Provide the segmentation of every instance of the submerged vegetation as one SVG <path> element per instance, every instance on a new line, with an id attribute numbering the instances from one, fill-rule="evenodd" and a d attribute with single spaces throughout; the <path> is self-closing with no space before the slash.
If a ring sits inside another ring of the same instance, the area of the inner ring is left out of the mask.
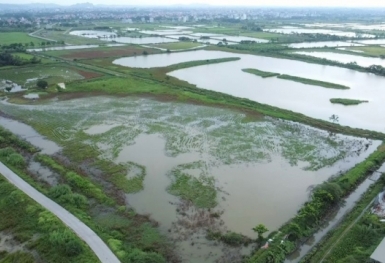
<path id="1" fill-rule="evenodd" d="M 347 99 L 337 98 L 334 98 L 330 99 L 330 102 L 334 104 L 341 104 L 347 106 L 354 105 L 358 105 L 362 103 L 367 103 L 370 101 L 364 100 Z"/>

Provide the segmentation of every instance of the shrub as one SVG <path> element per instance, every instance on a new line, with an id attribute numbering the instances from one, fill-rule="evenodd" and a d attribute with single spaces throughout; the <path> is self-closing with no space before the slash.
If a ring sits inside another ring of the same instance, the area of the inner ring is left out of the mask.
<path id="1" fill-rule="evenodd" d="M 25 162 L 24 157 L 17 153 L 13 153 L 9 155 L 7 159 L 7 162 L 12 165 L 18 167 L 23 167 L 25 166 Z"/>
<path id="2" fill-rule="evenodd" d="M 79 240 L 73 233 L 66 229 L 67 230 L 58 231 L 54 231 L 50 233 L 49 238 L 50 243 L 63 253 L 65 255 L 69 257 L 77 256 L 83 252 L 83 248 L 81 243 Z"/>

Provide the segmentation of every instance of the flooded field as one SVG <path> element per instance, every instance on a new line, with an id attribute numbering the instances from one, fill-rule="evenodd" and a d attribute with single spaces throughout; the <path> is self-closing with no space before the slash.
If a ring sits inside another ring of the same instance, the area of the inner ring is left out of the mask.
<path id="1" fill-rule="evenodd" d="M 362 161 L 378 146 L 379 142 L 339 135 L 335 135 L 299 124 L 266 118 L 252 120 L 243 114 L 230 110 L 137 98 L 117 98 L 98 97 L 57 102 L 43 105 L 12 105 L 2 102 L 2 111 L 31 125 L 63 147 L 70 143 L 89 144 L 100 152 L 100 158 L 128 166 L 127 181 L 144 173 L 143 191 L 126 195 L 127 205 L 132 207 L 139 213 L 148 214 L 159 223 L 161 231 L 169 236 L 174 242 L 185 262 L 212 262 L 227 255 L 230 251 L 239 256 L 250 251 L 233 250 L 205 240 L 206 231 L 234 231 L 255 239 L 255 233 L 250 229 L 261 222 L 272 231 L 294 216 L 300 206 L 308 199 L 309 189 L 334 175 L 351 168 L 357 163 Z M 19 130 L 26 139 L 33 139 L 35 134 L 1 117 L 0 124 L 14 131 Z M 57 146 L 41 144 L 52 152 L 58 151 Z M 44 175 L 50 183 L 55 183 L 53 175 Z"/>
<path id="2" fill-rule="evenodd" d="M 233 42 L 249 41 L 253 41 L 259 43 L 268 43 L 269 41 L 264 39 L 252 38 L 253 37 L 236 36 L 225 36 L 221 37 L 212 37 L 212 39 L 222 40 L 225 39 L 228 41 Z"/>
<path id="3" fill-rule="evenodd" d="M 177 42 L 178 40 L 162 37 L 139 37 L 135 38 L 131 37 L 118 37 L 116 33 L 112 32 L 101 31 L 91 30 L 79 30 L 77 31 L 71 31 L 70 34 L 73 35 L 90 38 L 97 38 L 101 40 L 126 44 L 155 44 L 160 43 Z"/>
<path id="4" fill-rule="evenodd" d="M 35 87 L 38 79 L 44 79 L 51 83 L 60 83 L 84 78 L 80 73 L 72 69 L 65 67 L 59 66 L 55 66 L 47 67 L 42 66 L 38 67 L 30 68 L 6 69 L 0 71 L 0 89 L 2 88 L 3 84 L 7 86 L 6 82 L 11 81 L 19 85 L 17 88 L 13 88 L 11 92 L 20 91 L 21 88 L 26 88 Z M 3 77 L 6 80 L 2 81 Z"/>
<path id="5" fill-rule="evenodd" d="M 385 44 L 385 39 L 375 39 L 371 40 L 362 40 L 356 41 L 363 44 L 374 45 L 381 45 Z"/>
<path id="6" fill-rule="evenodd" d="M 303 52 L 299 51 L 294 53 L 298 54 L 317 57 L 339 62 L 342 63 L 357 63 L 357 65 L 364 67 L 368 67 L 372 65 L 380 65 L 384 67 L 385 67 L 385 60 L 383 59 L 360 56 L 345 54 L 339 54 L 331 52 Z"/>
<path id="7" fill-rule="evenodd" d="M 344 28 L 362 30 L 385 30 L 385 25 L 384 23 L 376 24 L 370 24 L 350 23 L 333 24 L 325 23 L 314 23 L 312 24 L 305 24 L 306 27 L 316 27 L 335 28 Z"/>
<path id="8" fill-rule="evenodd" d="M 148 56 L 142 56 L 122 58 L 114 60 L 113 63 L 118 65 L 130 67 L 141 68 L 145 68 L 164 67 L 180 63 L 192 61 L 211 59 L 216 59 L 228 57 L 238 57 L 238 54 L 234 54 L 221 52 L 214 52 L 202 50 L 197 51 L 169 54 L 159 54 Z"/>
<path id="9" fill-rule="evenodd" d="M 350 42 L 336 41 L 325 41 L 323 42 L 308 42 L 289 44 L 288 47 L 293 48 L 313 48 L 332 47 L 345 47 L 360 46 L 364 46 L 363 44 L 359 44 Z"/>
<path id="10" fill-rule="evenodd" d="M 172 29 L 168 30 L 153 30 L 155 31 L 148 30 L 140 31 L 140 33 L 151 35 L 161 35 L 165 36 L 170 35 L 177 35 L 190 34 L 194 32 L 190 31 L 185 31 L 179 30 Z"/>
<path id="11" fill-rule="evenodd" d="M 53 47 L 41 48 L 31 49 L 27 49 L 27 52 L 38 52 L 46 51 L 65 50 L 71 50 L 82 49 L 97 48 L 101 46 L 99 45 L 72 45 L 74 46 L 69 46 Z M 107 44 L 102 46 L 112 47 L 123 46 L 123 44 Z"/>
<path id="12" fill-rule="evenodd" d="M 169 75 L 189 82 L 205 89 L 217 91 L 294 111 L 319 119 L 327 120 L 334 114 L 338 115 L 340 124 L 359 128 L 376 130 L 381 132 L 385 132 L 385 117 L 380 114 L 374 114 L 372 112 L 385 111 L 385 106 L 383 102 L 385 98 L 385 91 L 382 87 L 383 77 L 338 67 L 313 64 L 297 61 L 257 56 L 214 51 L 197 50 L 197 51 L 126 58 L 119 60 L 120 65 L 145 68 L 165 66 L 175 63 L 216 58 L 232 57 L 236 56 L 242 59 L 238 61 L 199 66 L 180 70 L 169 73 Z M 326 89 L 322 87 L 312 86 L 276 78 L 262 78 L 241 71 L 246 68 L 256 68 L 260 70 L 330 82 L 350 87 L 349 90 Z M 347 98 L 363 100 L 368 100 L 369 102 L 358 106 L 350 107 L 330 103 L 330 98 Z M 211 78 L 196 78 L 207 75 Z"/>
<path id="13" fill-rule="evenodd" d="M 376 35 L 368 34 L 360 34 L 353 32 L 349 32 L 333 30 L 325 29 L 319 29 L 299 28 L 277 28 L 273 29 L 266 29 L 263 31 L 275 33 L 290 34 L 296 34 L 294 33 L 303 34 L 301 33 L 308 34 L 322 34 L 333 35 L 343 37 L 355 38 L 359 37 L 370 38 L 374 38 L 375 36 Z"/>
<path id="14" fill-rule="evenodd" d="M 238 43 L 234 42 L 231 42 L 230 39 L 227 39 L 228 36 L 220 37 L 210 37 L 210 39 L 201 39 L 200 37 L 191 35 L 170 35 L 166 38 L 174 39 L 178 40 L 181 37 L 183 37 L 191 39 L 192 41 L 196 41 L 195 40 L 199 43 L 216 45 L 220 42 L 224 43 L 223 42 L 223 38 L 226 38 L 228 41 L 228 45 L 233 45 Z M 253 40 L 257 42 L 257 39 L 255 39 Z"/>

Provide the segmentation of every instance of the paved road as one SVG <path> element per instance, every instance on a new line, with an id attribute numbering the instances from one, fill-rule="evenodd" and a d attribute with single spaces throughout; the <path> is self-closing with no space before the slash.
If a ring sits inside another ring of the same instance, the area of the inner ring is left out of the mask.
<path id="1" fill-rule="evenodd" d="M 42 194 L 23 180 L 2 163 L 0 161 L 0 173 L 11 183 L 55 215 L 66 225 L 70 228 L 83 240 L 87 243 L 90 248 L 91 248 L 102 263 L 121 263 L 118 259 L 112 252 L 109 248 L 91 229 L 65 209 Z"/>

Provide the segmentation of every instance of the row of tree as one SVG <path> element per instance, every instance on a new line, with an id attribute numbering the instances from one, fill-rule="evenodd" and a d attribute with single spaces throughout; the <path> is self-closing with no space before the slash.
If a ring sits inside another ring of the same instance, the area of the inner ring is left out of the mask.
<path id="1" fill-rule="evenodd" d="M 35 56 L 30 59 L 24 59 L 19 56 L 11 54 L 12 53 L 6 52 L 1 52 L 0 55 L 0 67 L 5 66 L 20 66 L 30 64 L 37 64 L 41 62 L 41 60 L 36 57 Z"/>

